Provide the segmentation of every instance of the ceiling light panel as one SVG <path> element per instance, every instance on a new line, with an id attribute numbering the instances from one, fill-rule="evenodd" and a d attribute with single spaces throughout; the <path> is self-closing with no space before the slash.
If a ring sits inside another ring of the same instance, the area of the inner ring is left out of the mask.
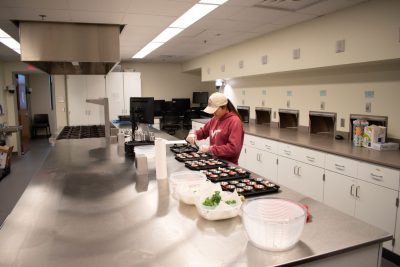
<path id="1" fill-rule="evenodd" d="M 183 29 L 188 27 L 218 7 L 218 5 L 202 4 L 196 4 L 170 25 L 170 27 L 179 28 L 183 28 Z"/>
<path id="2" fill-rule="evenodd" d="M 164 42 L 164 43 L 168 41 L 172 38 L 180 33 L 180 32 L 184 30 L 180 28 L 167 28 L 156 37 L 152 42 Z"/>
<path id="3" fill-rule="evenodd" d="M 221 5 L 228 1 L 229 0 L 203 0 L 199 1 L 199 3 L 204 4 L 212 4 Z"/>

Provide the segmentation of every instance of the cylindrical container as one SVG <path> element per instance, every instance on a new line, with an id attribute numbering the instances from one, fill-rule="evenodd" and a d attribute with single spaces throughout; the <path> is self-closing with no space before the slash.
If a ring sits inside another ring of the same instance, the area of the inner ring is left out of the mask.
<path id="1" fill-rule="evenodd" d="M 168 175 L 167 172 L 166 148 L 166 140 L 161 138 L 156 138 L 155 141 L 155 151 L 156 171 L 156 178 L 159 179 L 166 179 Z"/>

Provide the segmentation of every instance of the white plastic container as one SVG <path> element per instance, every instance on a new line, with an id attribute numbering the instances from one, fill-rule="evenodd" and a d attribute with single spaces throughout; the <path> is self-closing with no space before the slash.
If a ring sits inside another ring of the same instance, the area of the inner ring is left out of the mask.
<path id="1" fill-rule="evenodd" d="M 182 191 L 184 187 L 193 187 L 200 184 L 200 183 L 208 181 L 207 180 L 206 175 L 200 172 L 194 171 L 182 171 L 180 172 L 176 172 L 171 174 L 169 178 L 170 191 L 172 195 L 175 199 L 180 200 L 180 196 L 179 191 L 180 189 Z M 193 203 L 186 203 L 189 204 L 195 204 Z"/>
<path id="2" fill-rule="evenodd" d="M 220 191 L 221 200 L 218 206 L 212 207 L 207 206 L 203 205 L 203 203 L 206 197 L 211 197 L 215 191 L 201 192 L 196 201 L 196 207 L 198 212 L 204 219 L 211 220 L 220 220 L 227 219 L 235 217 L 239 214 L 242 202 L 238 194 L 235 192 L 222 191 L 220 188 L 219 193 Z M 237 202 L 234 204 L 227 204 L 224 202 L 228 200 L 234 200 Z"/>
<path id="3" fill-rule="evenodd" d="M 303 207 L 296 203 L 289 200 L 276 198 L 261 198 L 259 199 L 249 200 L 244 203 L 242 207 L 243 213 L 243 223 L 247 234 L 251 243 L 259 248 L 272 251 L 282 251 L 292 248 L 299 240 L 303 230 L 306 220 L 306 212 Z"/>

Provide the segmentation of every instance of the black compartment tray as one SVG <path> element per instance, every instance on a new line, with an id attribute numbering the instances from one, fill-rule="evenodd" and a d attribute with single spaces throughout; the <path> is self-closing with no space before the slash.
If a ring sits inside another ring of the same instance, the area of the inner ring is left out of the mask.
<path id="1" fill-rule="evenodd" d="M 264 185 L 264 188 L 260 189 L 255 189 L 254 186 L 252 190 L 245 190 L 241 192 L 238 192 L 239 195 L 243 195 L 244 197 L 248 197 L 264 195 L 271 194 L 279 192 L 280 186 L 275 184 L 271 182 L 266 179 L 265 178 L 263 182 L 255 180 L 260 178 L 248 178 L 246 179 L 250 182 L 256 182 L 256 185 Z M 228 191 L 232 191 L 239 188 L 243 188 L 244 190 L 244 187 L 237 186 L 242 182 L 243 179 L 235 179 L 237 180 L 226 181 L 222 182 L 221 186 L 223 190 Z M 234 187 L 230 186 L 230 188 L 229 185 L 233 185 Z M 245 185 L 248 186 L 248 183 Z M 227 185 L 224 184 L 227 183 Z M 232 184 L 235 183 L 237 184 Z"/>
<path id="2" fill-rule="evenodd" d="M 175 159 L 178 161 L 182 162 L 198 160 L 205 159 L 207 160 L 213 158 L 210 154 L 203 153 L 199 152 L 188 152 L 190 153 L 185 152 L 183 153 L 178 153 L 175 155 Z M 187 157 L 190 156 L 192 157 Z"/>
<path id="3" fill-rule="evenodd" d="M 197 152 L 198 150 L 198 149 L 190 145 L 180 145 L 174 144 L 174 145 L 170 147 L 170 150 L 175 153 L 184 153 Z"/>
<path id="4" fill-rule="evenodd" d="M 228 166 L 227 162 L 224 161 L 219 159 L 212 159 L 206 160 L 202 159 L 198 161 L 187 161 L 185 162 L 185 166 L 191 170 L 199 170 L 197 171 L 203 170 L 214 169 L 220 167 L 224 167 Z M 206 163 L 211 161 L 216 163 L 214 165 L 210 165 L 209 163 Z M 198 164 L 199 163 L 205 163 L 205 165 L 203 166 L 199 165 Z M 197 164 L 196 166 L 193 165 L 196 164 Z"/>
<path id="5" fill-rule="evenodd" d="M 233 180 L 241 179 L 250 177 L 250 172 L 247 171 L 238 167 L 226 168 L 222 167 L 218 168 L 217 168 L 206 170 L 204 172 L 209 180 L 213 182 L 217 182 Z M 228 171 L 223 171 L 226 170 Z"/>

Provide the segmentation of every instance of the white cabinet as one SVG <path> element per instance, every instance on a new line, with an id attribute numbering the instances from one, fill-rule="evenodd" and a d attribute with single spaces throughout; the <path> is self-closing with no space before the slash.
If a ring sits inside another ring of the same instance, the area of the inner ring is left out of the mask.
<path id="1" fill-rule="evenodd" d="M 324 169 L 317 167 L 295 160 L 285 157 L 279 156 L 278 161 L 278 180 L 280 184 L 300 193 L 319 201 L 323 202 L 324 174 Z"/>
<path id="2" fill-rule="evenodd" d="M 104 108 L 103 106 L 85 102 L 88 99 L 105 98 L 105 80 L 103 75 L 67 75 L 67 86 L 68 108 L 69 112 L 68 116 L 69 120 L 69 125 L 73 126 L 80 125 L 91 125 L 104 124 Z"/>
<path id="3" fill-rule="evenodd" d="M 326 171 L 325 176 L 324 199 L 325 204 L 331 206 L 359 219 L 382 229 L 393 234 L 395 229 L 399 179 L 398 172 L 387 168 L 332 155 L 327 155 L 327 168 L 331 169 Z M 392 242 L 386 242 L 383 247 L 392 250 Z M 357 177 L 349 176 L 341 173 L 351 174 Z"/>
<path id="4" fill-rule="evenodd" d="M 136 72 L 110 72 L 106 77 L 106 94 L 109 100 L 110 119 L 118 119 L 118 115 L 130 115 L 130 97 L 141 97 L 141 78 L 140 73 Z"/>

